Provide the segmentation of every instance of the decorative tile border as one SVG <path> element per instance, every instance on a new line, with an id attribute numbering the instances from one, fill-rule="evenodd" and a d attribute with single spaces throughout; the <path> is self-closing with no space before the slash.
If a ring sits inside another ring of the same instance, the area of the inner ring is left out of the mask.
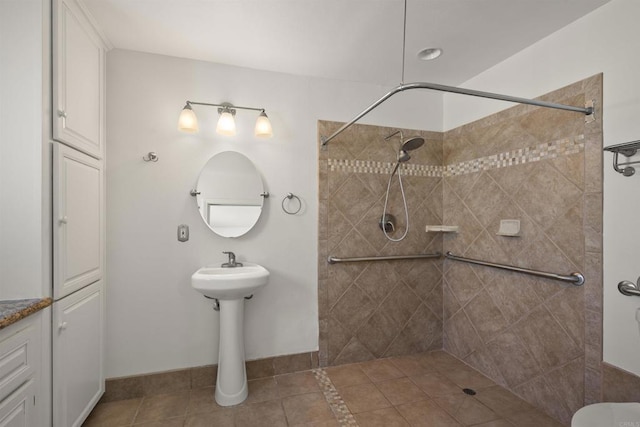
<path id="1" fill-rule="evenodd" d="M 545 160 L 578 153 L 584 150 L 584 135 L 579 135 L 573 138 L 567 138 L 549 143 L 540 144 L 534 147 L 523 148 L 480 158 L 451 165 L 445 166 L 444 176 L 453 176 L 506 167 Z"/>
<path id="2" fill-rule="evenodd" d="M 328 166 L 330 171 L 339 171 L 353 173 L 381 174 L 386 175 L 390 174 L 395 166 L 395 162 L 382 162 L 367 160 L 355 160 L 333 159 L 328 159 Z M 442 177 L 443 166 L 428 165 L 410 164 L 404 163 L 402 166 L 402 176 Z"/>
<path id="3" fill-rule="evenodd" d="M 341 427 L 357 427 L 358 425 L 353 415 L 329 378 L 326 372 L 323 368 L 312 369 L 317 382 L 333 412 L 336 416 Z"/>
<path id="4" fill-rule="evenodd" d="M 536 146 L 523 148 L 445 166 L 403 164 L 402 175 L 428 177 L 448 177 L 507 167 L 527 163 L 540 161 L 578 153 L 584 151 L 584 135 L 579 135 L 572 138 L 561 139 L 553 142 L 540 144 Z M 396 163 L 361 160 L 328 159 L 328 166 L 330 171 L 339 171 L 353 173 L 384 174 L 390 174 Z"/>

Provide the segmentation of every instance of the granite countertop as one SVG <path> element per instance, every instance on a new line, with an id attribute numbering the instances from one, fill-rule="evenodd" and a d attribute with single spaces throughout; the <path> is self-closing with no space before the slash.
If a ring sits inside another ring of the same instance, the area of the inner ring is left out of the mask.
<path id="1" fill-rule="evenodd" d="M 52 298 L 45 298 L 22 299 L 16 300 L 4 300 L 0 301 L 0 330 L 22 319 L 47 307 L 52 304 Z"/>

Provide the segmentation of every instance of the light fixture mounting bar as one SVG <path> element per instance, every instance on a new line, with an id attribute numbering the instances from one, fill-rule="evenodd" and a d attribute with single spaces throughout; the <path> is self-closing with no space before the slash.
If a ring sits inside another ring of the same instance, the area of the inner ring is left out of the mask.
<path id="1" fill-rule="evenodd" d="M 188 105 L 199 105 L 206 106 L 219 107 L 233 109 L 251 110 L 264 112 L 266 110 L 263 108 L 258 108 L 248 107 L 236 106 L 232 104 L 228 103 L 219 104 L 209 103 L 198 102 L 190 101 L 186 101 L 187 106 Z"/>
<path id="2" fill-rule="evenodd" d="M 427 89 L 439 91 L 499 100 L 510 102 L 563 110 L 581 113 L 587 116 L 593 115 L 595 111 L 593 106 L 582 107 L 572 106 L 525 98 L 510 96 L 475 90 L 424 82 L 416 82 L 398 85 L 364 110 L 349 122 L 344 125 L 330 136 L 326 138 L 321 137 L 323 147 L 332 139 L 352 125 L 392 96 L 402 91 L 416 89 Z"/>

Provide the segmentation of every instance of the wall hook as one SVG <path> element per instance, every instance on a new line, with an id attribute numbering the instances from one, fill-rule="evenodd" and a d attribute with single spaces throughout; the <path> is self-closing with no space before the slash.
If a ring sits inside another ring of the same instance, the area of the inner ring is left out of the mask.
<path id="1" fill-rule="evenodd" d="M 142 157 L 142 159 L 146 162 L 156 162 L 158 161 L 158 157 L 156 153 L 154 152 L 149 152 L 147 155 Z"/>

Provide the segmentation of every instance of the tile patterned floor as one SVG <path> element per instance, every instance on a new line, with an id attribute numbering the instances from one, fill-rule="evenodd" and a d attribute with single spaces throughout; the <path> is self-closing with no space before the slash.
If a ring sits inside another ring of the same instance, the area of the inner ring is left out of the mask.
<path id="1" fill-rule="evenodd" d="M 264 426 L 268 427 L 291 426 L 335 427 L 358 426 L 365 427 L 426 426 L 433 427 L 466 426 L 489 427 L 562 427 L 557 422 L 442 350 L 410 356 L 390 358 L 276 376 L 249 381 L 249 397 L 242 405 L 224 408 L 214 402 L 214 387 L 194 389 L 185 392 L 98 404 L 83 426 L 127 427 L 132 426 L 159 427 L 241 426 L 254 427 Z M 463 389 L 475 390 L 475 395 L 466 394 Z"/>

